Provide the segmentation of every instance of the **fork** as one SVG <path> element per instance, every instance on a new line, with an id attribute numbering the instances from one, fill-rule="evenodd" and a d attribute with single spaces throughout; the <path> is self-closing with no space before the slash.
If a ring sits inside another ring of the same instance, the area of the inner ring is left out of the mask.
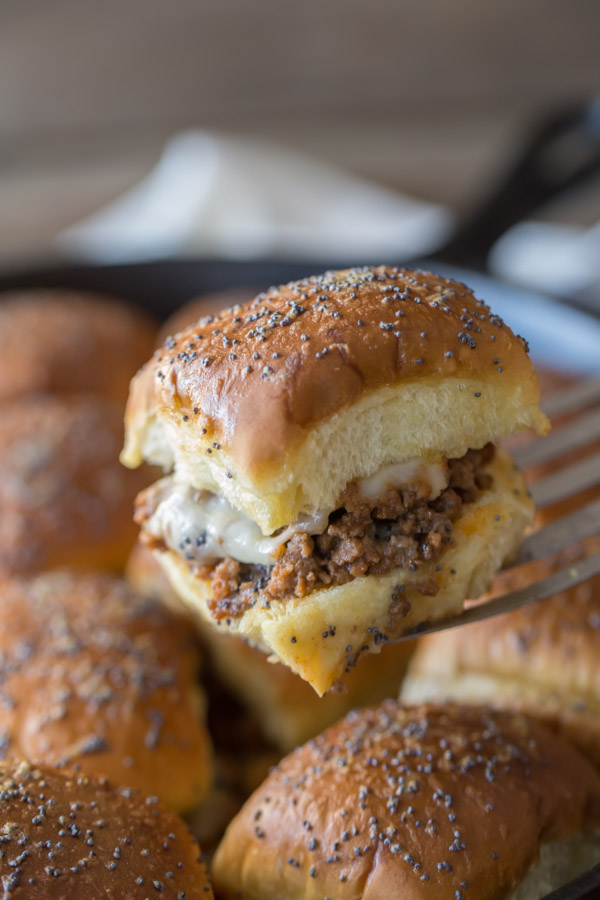
<path id="1" fill-rule="evenodd" d="M 600 376 L 595 376 L 556 392 L 541 406 L 550 418 L 569 413 L 578 413 L 577 418 L 553 430 L 549 437 L 537 439 L 511 451 L 516 463 L 523 469 L 555 460 L 600 438 L 600 407 L 588 409 L 600 401 Z M 465 608 L 461 613 L 438 621 L 422 623 L 396 640 L 402 640 L 470 623 L 511 611 L 527 604 L 544 599 L 577 585 L 600 573 L 600 552 L 591 555 L 525 587 L 503 594 L 485 602 Z M 600 532 L 600 499 L 596 499 L 533 533 L 524 539 L 507 568 L 511 570 L 520 565 L 550 557 L 558 551 Z M 542 509 L 600 483 L 600 452 L 595 452 L 582 460 L 566 466 L 536 482 L 530 489 L 536 508 Z"/>

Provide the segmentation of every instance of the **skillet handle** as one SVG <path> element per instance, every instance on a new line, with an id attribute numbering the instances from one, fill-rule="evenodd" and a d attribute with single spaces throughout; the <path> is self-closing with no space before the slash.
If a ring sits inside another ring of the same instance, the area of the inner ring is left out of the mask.
<path id="1" fill-rule="evenodd" d="M 507 175 L 463 222 L 450 240 L 436 255 L 445 262 L 485 271 L 487 256 L 495 241 L 511 226 L 521 221 L 538 208 L 564 191 L 581 183 L 600 170 L 600 95 L 590 102 L 556 114 L 544 121 L 536 128 Z"/>

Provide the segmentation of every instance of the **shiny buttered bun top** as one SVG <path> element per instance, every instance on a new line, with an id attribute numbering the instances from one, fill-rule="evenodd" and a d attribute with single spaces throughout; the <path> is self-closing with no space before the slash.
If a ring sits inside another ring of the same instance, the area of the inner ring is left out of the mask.
<path id="1" fill-rule="evenodd" d="M 144 459 L 170 469 L 175 465 L 194 487 L 219 492 L 235 507 L 248 514 L 267 535 L 297 519 L 299 514 L 334 508 L 350 480 L 371 476 L 386 465 L 417 459 L 432 463 L 459 456 L 524 427 L 546 428 L 548 422 L 538 408 L 538 386 L 526 345 L 463 284 L 431 273 L 381 267 L 332 272 L 268 290 L 251 302 L 204 318 L 164 344 L 133 381 L 126 416 L 126 444 L 121 460 L 134 467 Z"/>
<path id="2" fill-rule="evenodd" d="M 117 461 L 122 438 L 122 413 L 118 404 L 94 395 L 68 397 L 28 396 L 0 406 L 0 571 L 23 572 L 66 565 L 112 568 L 122 568 L 135 539 L 136 529 L 131 520 L 133 503 L 136 494 L 148 481 L 148 472 L 129 473 Z"/>
<path id="3" fill-rule="evenodd" d="M 196 297 L 177 309 L 165 322 L 161 328 L 158 338 L 160 343 L 192 326 L 202 317 L 216 313 L 225 308 L 251 301 L 256 296 L 256 290 L 248 288 L 232 288 L 228 290 L 209 292 Z"/>
<path id="4" fill-rule="evenodd" d="M 536 900 L 600 858 L 600 838 L 592 832 L 600 826 L 600 777 L 574 749 L 540 725 L 519 716 L 471 708 L 425 706 L 404 708 L 390 700 L 380 706 L 355 712 L 283 760 L 255 792 L 229 827 L 212 865 L 215 889 L 222 900 L 321 900 L 326 897 L 342 900 L 439 900 L 509 900 L 518 884 L 520 900 Z"/>
<path id="5" fill-rule="evenodd" d="M 194 633 L 188 624 L 156 602 L 138 597 L 118 578 L 99 574 L 74 574 L 63 570 L 31 578 L 0 579 L 0 677 L 2 688 L 0 715 L 3 755 L 49 764 L 62 764 L 90 774 L 103 774 L 120 784 L 137 787 L 147 794 L 157 794 L 167 805 L 180 811 L 192 809 L 208 790 L 210 779 L 210 742 L 204 723 L 205 698 L 196 681 L 200 660 Z"/>
<path id="6" fill-rule="evenodd" d="M 0 869 L 4 900 L 145 900 L 156 897 L 162 900 L 203 900 L 214 897 L 205 866 L 200 857 L 200 848 L 183 822 L 174 814 L 162 808 L 154 797 L 145 798 L 130 789 L 118 788 L 107 781 L 30 764 L 4 761 L 0 764 L 0 827 L 2 846 Z"/>
<path id="7" fill-rule="evenodd" d="M 147 314 L 107 296 L 63 290 L 32 290 L 18 293 L 0 294 L 0 400 L 7 400 L 37 392 L 75 393 L 82 392 L 98 393 L 122 403 L 126 400 L 130 379 L 152 351 L 155 342 L 156 326 Z"/>

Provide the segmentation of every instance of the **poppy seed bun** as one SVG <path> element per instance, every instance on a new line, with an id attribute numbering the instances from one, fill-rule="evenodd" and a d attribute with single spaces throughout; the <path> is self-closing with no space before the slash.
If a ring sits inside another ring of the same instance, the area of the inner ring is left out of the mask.
<path id="1" fill-rule="evenodd" d="M 498 708 L 516 709 L 539 718 L 563 734 L 600 768 L 600 579 L 596 578 L 546 600 L 525 607 L 505 615 L 470 625 L 459 632 L 452 630 L 424 638 L 420 641 L 402 692 L 403 701 L 412 703 L 447 699 L 463 703 L 485 703 Z"/>
<path id="2" fill-rule="evenodd" d="M 129 789 L 117 788 L 106 781 L 29 764 L 3 761 L 0 765 L 0 827 L 3 851 L 0 855 L 0 875 L 6 900 L 143 900 L 151 896 L 160 896 L 162 900 L 209 900 L 213 895 L 204 864 L 199 858 L 199 846 L 182 821 L 159 805 L 154 797 L 145 799 Z"/>
<path id="3" fill-rule="evenodd" d="M 164 323 L 160 330 L 158 338 L 161 343 L 196 323 L 201 317 L 215 313 L 227 307 L 245 303 L 254 299 L 256 291 L 249 288 L 231 288 L 231 289 L 206 293 L 194 298 L 177 309 Z"/>
<path id="4" fill-rule="evenodd" d="M 573 748 L 539 724 L 516 715 L 471 708 L 425 706 L 406 709 L 389 700 L 381 706 L 355 712 L 283 760 L 248 801 L 230 825 L 212 864 L 215 889 L 222 900 L 321 900 L 325 896 L 339 900 L 382 900 L 393 897 L 405 900 L 508 900 L 516 895 L 523 900 L 539 900 L 549 871 L 556 887 L 600 858 L 600 783 L 597 773 Z M 521 893 L 512 893 L 521 884 Z"/>
<path id="5" fill-rule="evenodd" d="M 539 410 L 537 380 L 523 342 L 461 283 L 429 273 L 381 267 L 333 272 L 268 290 L 249 304 L 209 316 L 165 343 L 133 381 L 126 416 L 126 441 L 121 461 L 134 468 L 143 460 L 176 470 L 192 486 L 217 492 L 255 521 L 266 535 L 305 514 L 335 507 L 346 485 L 354 479 L 371 476 L 386 465 L 416 459 L 432 462 L 457 457 L 527 426 L 546 431 L 547 420 Z"/>
<path id="6" fill-rule="evenodd" d="M 208 791 L 211 776 L 210 741 L 204 722 L 205 698 L 197 683 L 200 655 L 193 630 L 188 623 L 154 601 L 137 596 L 119 579 L 106 575 L 57 571 L 26 579 L 0 579 L 0 678 L 3 702 L 0 706 L 0 728 L 3 755 L 46 764 L 61 764 L 94 775 L 106 775 L 119 784 L 137 787 L 147 794 L 156 794 L 169 806 L 180 811 L 191 810 Z"/>
<path id="7" fill-rule="evenodd" d="M 240 616 L 220 619 L 217 624 L 221 632 L 242 636 L 277 658 L 306 680 L 321 695 L 354 664 L 360 653 L 379 650 L 383 642 L 394 639 L 422 622 L 444 617 L 460 611 L 466 597 L 477 597 L 489 587 L 494 575 L 519 544 L 524 529 L 532 521 L 533 509 L 523 477 L 506 454 L 499 450 L 485 470 L 493 476 L 493 487 L 482 492 L 477 500 L 464 506 L 461 516 L 453 523 L 452 542 L 440 558 L 425 562 L 412 571 L 406 568 L 396 568 L 384 575 L 366 575 L 334 587 L 324 587 L 306 596 L 274 600 L 265 589 L 256 593 L 256 603 Z M 183 557 L 173 550 L 155 553 L 180 597 L 215 627 L 209 608 L 212 591 L 212 580 L 195 575 Z"/>
<path id="8" fill-rule="evenodd" d="M 135 539 L 136 529 L 130 518 L 135 495 L 148 481 L 148 471 L 128 472 L 117 462 L 122 436 L 122 413 L 119 405 L 92 394 L 70 397 L 54 396 L 28 396 L 1 405 L 0 415 L 0 571 L 25 572 L 66 565 L 115 569 L 123 567 Z"/>
<path id="9" fill-rule="evenodd" d="M 84 392 L 98 393 L 120 402 L 125 402 L 130 379 L 152 351 L 155 341 L 156 327 L 149 316 L 112 298 L 98 294 L 69 291 L 34 290 L 0 295 L 0 400 L 10 400 L 30 393 L 49 392 L 69 394 Z"/>

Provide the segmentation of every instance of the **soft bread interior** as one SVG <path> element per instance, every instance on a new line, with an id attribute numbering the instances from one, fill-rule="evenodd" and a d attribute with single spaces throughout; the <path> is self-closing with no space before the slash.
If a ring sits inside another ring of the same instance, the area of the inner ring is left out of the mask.
<path id="1" fill-rule="evenodd" d="M 519 886 L 506 900 L 540 900 L 600 862 L 600 833 L 585 835 L 576 835 L 566 840 L 544 844 L 541 848 L 539 864 L 529 871 Z"/>
<path id="2" fill-rule="evenodd" d="M 489 586 L 496 572 L 519 544 L 523 531 L 532 522 L 533 508 L 522 475 L 504 451 L 499 450 L 487 469 L 493 477 L 493 487 L 481 493 L 476 501 L 465 506 L 461 515 L 453 524 L 453 543 L 438 559 L 422 565 L 414 572 L 398 568 L 384 575 L 359 577 L 343 585 L 317 590 L 305 597 L 276 601 L 262 593 L 253 607 L 238 617 L 217 622 L 211 617 L 208 605 L 212 590 L 210 580 L 195 577 L 180 556 L 170 551 L 158 553 L 158 557 L 180 597 L 215 627 L 243 637 L 270 653 L 310 683 L 320 696 L 327 691 L 352 660 L 366 648 L 376 652 L 385 640 L 395 638 L 425 621 L 432 621 L 460 611 L 465 598 L 480 596 Z M 418 589 L 429 578 L 436 582 L 439 591 L 433 596 L 424 596 Z"/>
<path id="3" fill-rule="evenodd" d="M 174 464 L 178 477 L 197 488 L 221 493 L 235 507 L 257 522 L 265 535 L 296 520 L 301 513 L 313 514 L 322 509 L 333 510 L 349 481 L 373 475 L 387 464 L 417 459 L 432 462 L 463 456 L 469 448 L 479 448 L 529 426 L 545 432 L 548 422 L 537 406 L 537 388 L 533 381 L 516 382 L 494 370 L 493 377 L 480 379 L 426 377 L 373 391 L 353 404 L 304 432 L 304 438 L 284 456 L 254 469 L 237 467 L 224 446 L 215 449 L 214 434 L 201 435 L 193 419 L 175 418 L 158 411 L 142 426 L 130 429 L 121 461 L 130 466 L 138 465 L 142 457 L 169 470 Z"/>

